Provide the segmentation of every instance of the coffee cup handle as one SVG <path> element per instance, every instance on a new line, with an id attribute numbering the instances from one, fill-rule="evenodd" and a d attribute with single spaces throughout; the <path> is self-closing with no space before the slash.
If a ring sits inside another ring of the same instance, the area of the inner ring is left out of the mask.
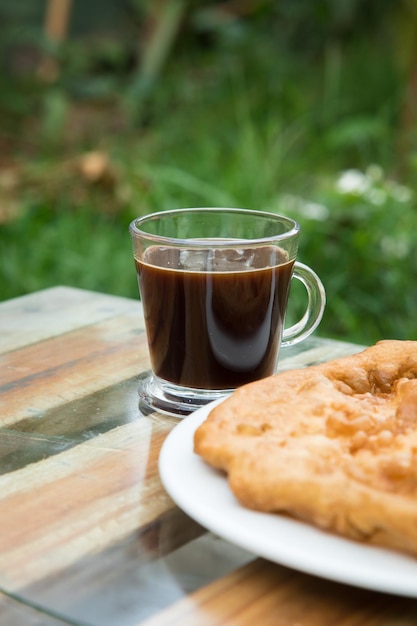
<path id="1" fill-rule="evenodd" d="M 302 318 L 296 323 L 283 331 L 281 347 L 287 347 L 295 344 L 307 338 L 318 326 L 323 316 L 326 302 L 326 296 L 324 287 L 318 275 L 308 266 L 299 262 L 295 262 L 292 278 L 299 280 L 304 286 L 307 292 L 308 299 L 307 308 Z"/>

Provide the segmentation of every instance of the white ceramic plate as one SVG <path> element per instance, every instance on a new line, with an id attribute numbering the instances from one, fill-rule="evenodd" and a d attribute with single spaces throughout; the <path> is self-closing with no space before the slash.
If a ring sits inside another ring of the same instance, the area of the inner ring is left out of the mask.
<path id="1" fill-rule="evenodd" d="M 256 555 L 301 571 L 333 580 L 369 589 L 417 598 L 417 560 L 392 551 L 364 545 L 329 534 L 307 524 L 279 515 L 256 512 L 244 508 L 237 502 L 229 488 L 225 476 L 209 467 L 202 459 L 193 452 L 193 436 L 196 429 L 203 421 L 216 403 L 212 403 L 183 419 L 169 434 L 162 447 L 159 460 L 159 471 L 164 486 L 176 504 L 192 518 L 206 528 L 221 537 Z"/>

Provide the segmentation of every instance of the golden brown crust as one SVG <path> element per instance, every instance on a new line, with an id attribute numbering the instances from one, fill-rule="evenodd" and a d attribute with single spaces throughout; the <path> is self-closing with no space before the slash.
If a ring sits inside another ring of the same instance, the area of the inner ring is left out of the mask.
<path id="1" fill-rule="evenodd" d="M 356 355 L 303 369 L 285 372 L 242 387 L 213 410 L 195 434 L 195 451 L 213 466 L 227 472 L 232 491 L 243 505 L 260 511 L 285 512 L 324 528 L 354 539 L 407 551 L 417 555 L 417 342 L 385 340 Z"/>

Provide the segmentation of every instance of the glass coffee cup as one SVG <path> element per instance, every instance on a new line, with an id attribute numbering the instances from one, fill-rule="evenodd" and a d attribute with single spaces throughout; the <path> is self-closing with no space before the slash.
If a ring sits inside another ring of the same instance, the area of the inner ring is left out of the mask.
<path id="1" fill-rule="evenodd" d="M 319 278 L 312 269 L 296 260 L 300 230 L 299 223 L 285 216 L 257 210 L 233 208 L 184 208 L 145 215 L 134 220 L 129 227 L 145 321 L 152 370 L 141 375 L 139 383 L 139 407 L 144 414 L 156 412 L 183 417 L 206 404 L 229 394 L 239 386 L 276 373 L 280 348 L 302 341 L 316 329 L 321 320 L 325 306 L 325 290 Z M 298 279 L 306 288 L 308 299 L 306 311 L 300 321 L 288 328 L 283 328 L 292 277 Z"/>

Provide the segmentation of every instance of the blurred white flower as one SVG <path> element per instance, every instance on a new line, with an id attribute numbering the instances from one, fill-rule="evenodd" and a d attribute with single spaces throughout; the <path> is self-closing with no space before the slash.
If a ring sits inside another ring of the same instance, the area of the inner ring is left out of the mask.
<path id="1" fill-rule="evenodd" d="M 350 169 L 343 172 L 338 179 L 336 183 L 336 187 L 340 193 L 349 194 L 361 194 L 368 190 L 370 185 L 370 181 L 364 173 L 358 170 L 354 169 Z"/>
<path id="2" fill-rule="evenodd" d="M 372 188 L 374 189 L 369 189 L 366 194 L 366 197 L 372 204 L 380 206 L 384 204 L 386 202 L 387 198 L 387 193 L 382 189 Z"/>
<path id="3" fill-rule="evenodd" d="M 382 250 L 386 255 L 395 257 L 401 259 L 406 258 L 410 252 L 410 248 L 409 241 L 404 239 L 395 238 L 388 236 L 386 236 L 381 239 L 380 245 Z"/>
<path id="4" fill-rule="evenodd" d="M 352 169 L 342 172 L 336 182 L 336 187 L 340 194 L 354 194 L 363 197 L 374 205 L 381 206 L 390 198 L 394 199 L 395 201 L 405 203 L 411 200 L 413 193 L 411 189 L 394 181 L 384 179 L 384 171 L 379 165 L 373 164 L 367 168 L 365 173 L 356 169 Z"/>
<path id="5" fill-rule="evenodd" d="M 294 212 L 306 218 L 318 221 L 325 221 L 329 216 L 329 209 L 324 205 L 319 203 L 307 201 L 300 197 L 288 194 L 282 198 L 282 203 L 289 212 Z"/>
<path id="6" fill-rule="evenodd" d="M 300 213 L 311 219 L 319 221 L 323 221 L 329 217 L 329 211 L 327 207 L 321 204 L 312 202 L 306 202 L 300 206 Z"/>
<path id="7" fill-rule="evenodd" d="M 411 189 L 403 185 L 397 184 L 398 183 L 391 182 L 389 185 L 389 189 L 393 198 L 399 202 L 404 203 L 408 202 L 412 199 L 413 193 Z"/>
<path id="8" fill-rule="evenodd" d="M 366 174 L 368 178 L 375 182 L 379 182 L 383 180 L 384 174 L 382 167 L 376 164 L 370 164 L 366 170 Z"/>

